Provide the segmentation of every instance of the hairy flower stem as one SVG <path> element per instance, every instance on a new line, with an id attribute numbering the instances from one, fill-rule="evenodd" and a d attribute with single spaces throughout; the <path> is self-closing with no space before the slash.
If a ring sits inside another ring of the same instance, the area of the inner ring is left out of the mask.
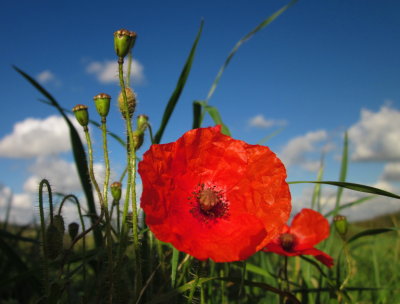
<path id="1" fill-rule="evenodd" d="M 89 161 L 89 174 L 92 182 L 98 195 L 100 203 L 101 208 L 103 211 L 105 216 L 107 229 L 106 231 L 107 241 L 108 264 L 109 278 L 108 278 L 110 286 L 109 287 L 109 303 L 112 303 L 113 273 L 112 250 L 112 240 L 110 230 L 110 220 L 109 215 L 108 208 L 105 202 L 106 201 L 102 194 L 94 174 L 93 163 L 93 149 L 89 132 L 87 126 L 84 126 L 84 131 L 88 147 Z M 102 123 L 103 135 L 105 130 Z"/>
<path id="2" fill-rule="evenodd" d="M 52 214 L 53 209 L 51 188 L 48 180 L 44 179 L 39 183 L 39 206 L 41 226 L 43 254 L 43 276 L 45 293 L 46 299 L 46 304 L 50 291 L 49 268 L 47 255 L 48 247 L 46 235 L 46 228 L 44 215 L 43 198 L 43 188 L 45 184 L 48 191 L 50 210 Z M 51 213 L 51 221 L 53 217 Z"/>
<path id="3" fill-rule="evenodd" d="M 140 291 L 141 287 L 141 266 L 139 245 L 138 234 L 138 225 L 136 199 L 136 181 L 135 183 L 136 175 L 136 154 L 133 135 L 131 120 L 129 116 L 129 110 L 127 97 L 125 87 L 123 72 L 123 65 L 124 61 L 121 56 L 118 60 L 119 74 L 119 78 L 124 104 L 126 127 L 128 135 L 128 149 L 127 153 L 128 161 L 128 185 L 130 184 L 130 189 L 132 197 L 132 228 L 133 234 L 134 256 L 136 263 L 136 267 L 135 294 L 138 295 Z M 129 199 L 128 195 L 129 191 L 129 185 L 127 191 L 127 199 L 125 200 L 124 213 L 129 203 Z M 122 229 L 124 229 L 124 224 L 123 222 Z M 123 220 L 124 221 L 126 217 L 124 217 Z"/>

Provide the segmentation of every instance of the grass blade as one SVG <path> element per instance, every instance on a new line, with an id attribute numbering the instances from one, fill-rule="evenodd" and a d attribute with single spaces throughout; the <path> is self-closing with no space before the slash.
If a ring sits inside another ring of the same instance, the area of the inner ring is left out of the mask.
<path id="1" fill-rule="evenodd" d="M 218 110 L 215 107 L 211 106 L 205 105 L 203 107 L 211 117 L 215 123 L 215 124 L 220 125 L 222 126 L 221 131 L 222 133 L 226 135 L 231 136 L 231 134 L 228 127 L 224 124 Z"/>
<path id="2" fill-rule="evenodd" d="M 195 129 L 200 127 L 201 117 L 202 104 L 200 102 L 196 101 L 194 101 L 193 104 L 193 122 L 192 129 Z"/>
<path id="3" fill-rule="evenodd" d="M 267 26 L 289 8 L 297 2 L 297 0 L 292 0 L 286 5 L 264 20 L 252 30 L 237 42 L 229 54 L 224 63 L 220 69 L 209 91 L 206 100 L 206 104 L 210 100 L 221 78 L 224 71 L 229 64 L 235 54 L 243 43 L 250 39 L 253 35 Z"/>
<path id="4" fill-rule="evenodd" d="M 288 184 L 297 184 L 306 183 L 323 184 L 336 186 L 361 192 L 370 193 L 393 198 L 400 199 L 400 196 L 398 195 L 384 190 L 369 186 L 360 184 L 346 182 L 328 181 L 291 181 L 293 182 L 288 182 Z"/>
<path id="5" fill-rule="evenodd" d="M 96 222 L 97 216 L 93 194 L 92 189 L 90 182 L 89 173 L 86 156 L 84 148 L 77 131 L 61 107 L 52 95 L 45 90 L 37 81 L 27 74 L 18 68 L 14 66 L 14 69 L 20 74 L 29 82 L 50 101 L 53 106 L 58 110 L 65 120 L 69 128 L 72 148 L 76 166 L 80 178 L 81 184 L 85 194 L 90 214 L 92 215 L 91 217 L 92 225 Z M 97 246 L 101 246 L 102 238 L 100 230 L 96 227 L 94 231 L 95 241 Z"/>
<path id="6" fill-rule="evenodd" d="M 259 145 L 263 145 L 272 138 L 276 136 L 281 133 L 284 129 L 285 128 L 281 128 L 271 133 L 264 137 L 255 144 Z"/>
<path id="7" fill-rule="evenodd" d="M 177 103 L 185 85 L 191 69 L 196 49 L 201 35 L 204 22 L 201 21 L 200 27 L 195 40 L 192 47 L 183 69 L 180 75 L 178 82 L 174 91 L 168 102 L 163 115 L 160 127 L 156 133 L 154 139 L 154 143 L 158 144 L 160 142 L 167 124 Z"/>
<path id="8" fill-rule="evenodd" d="M 400 229 L 395 227 L 390 227 L 386 228 L 381 228 L 371 229 L 365 230 L 352 236 L 348 241 L 348 243 L 350 243 L 362 237 L 373 235 L 381 234 L 382 233 L 395 231 L 399 231 Z"/>
<path id="9" fill-rule="evenodd" d="M 171 265 L 171 285 L 173 289 L 175 286 L 177 269 L 179 257 L 179 251 L 175 248 L 173 247 L 172 249 L 173 251 Z"/>
<path id="10" fill-rule="evenodd" d="M 311 206 L 312 209 L 315 209 L 316 204 L 317 206 L 317 211 L 320 211 L 320 204 L 321 188 L 321 184 L 315 184 L 312 197 Z M 324 158 L 322 155 L 321 159 L 320 166 L 317 176 L 317 181 L 322 181 L 324 169 Z"/>
<path id="11" fill-rule="evenodd" d="M 377 197 L 375 196 L 366 196 L 368 197 L 361 198 L 356 200 L 342 205 L 337 209 L 336 208 L 328 212 L 323 216 L 328 217 L 332 215 L 336 212 L 338 213 L 340 211 L 348 208 L 353 206 L 361 204 L 371 199 Z"/>
<path id="12" fill-rule="evenodd" d="M 340 182 L 345 182 L 347 174 L 348 160 L 348 133 L 346 130 L 344 137 L 343 149 L 342 154 L 341 167 L 339 179 Z M 343 188 L 339 187 L 337 192 L 334 215 L 338 214 L 338 210 L 340 205 L 340 200 L 343 192 Z"/>

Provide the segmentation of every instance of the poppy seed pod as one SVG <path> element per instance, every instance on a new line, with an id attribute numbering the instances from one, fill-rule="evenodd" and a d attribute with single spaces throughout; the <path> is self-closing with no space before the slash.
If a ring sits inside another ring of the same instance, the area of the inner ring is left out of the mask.
<path id="1" fill-rule="evenodd" d="M 93 97 L 96 107 L 97 111 L 102 118 L 106 117 L 108 114 L 109 113 L 111 96 L 107 94 L 103 93 L 101 93 Z"/>
<path id="2" fill-rule="evenodd" d="M 133 132 L 133 142 L 134 140 L 133 147 L 136 151 L 137 150 L 142 146 L 144 139 L 144 133 L 137 130 L 136 130 L 134 131 Z"/>
<path id="3" fill-rule="evenodd" d="M 136 96 L 133 90 L 132 89 L 127 87 L 126 89 L 125 87 L 126 98 L 127 96 L 128 110 L 128 115 L 129 119 L 131 119 L 135 110 L 136 106 Z M 124 97 L 121 90 L 120 94 L 119 92 L 118 100 L 119 108 L 122 115 L 125 120 L 127 116 L 125 112 Z"/>
<path id="4" fill-rule="evenodd" d="M 78 233 L 79 229 L 79 224 L 75 222 L 73 222 L 69 224 L 68 227 L 69 237 L 70 235 L 71 240 L 74 240 L 76 237 Z"/>
<path id="5" fill-rule="evenodd" d="M 121 198 L 122 188 L 122 184 L 120 182 L 116 181 L 117 182 L 113 182 L 110 186 L 112 196 L 115 201 L 119 201 Z"/>
<path id="6" fill-rule="evenodd" d="M 148 116 L 142 114 L 138 116 L 137 121 L 137 130 L 141 132 L 144 132 L 148 125 Z"/>
<path id="7" fill-rule="evenodd" d="M 88 108 L 86 105 L 78 104 L 72 110 L 74 113 L 75 117 L 81 126 L 86 127 L 87 127 L 89 121 Z"/>
<path id="8" fill-rule="evenodd" d="M 53 223 L 55 226 L 60 232 L 63 235 L 65 231 L 65 227 L 64 220 L 62 216 L 57 214 L 53 218 Z"/>
<path id="9" fill-rule="evenodd" d="M 53 224 L 51 224 L 47 227 L 46 232 L 47 246 L 47 250 L 46 254 L 48 258 L 53 259 L 55 259 L 61 252 L 63 248 L 63 236 L 60 232 L 58 228 Z"/>
<path id="10" fill-rule="evenodd" d="M 336 230 L 343 239 L 346 235 L 348 230 L 348 224 L 347 219 L 345 216 L 341 215 L 336 215 L 333 219 L 334 225 Z"/>
<path id="11" fill-rule="evenodd" d="M 114 45 L 115 51 L 118 57 L 123 58 L 126 56 L 133 47 L 137 36 L 135 32 L 130 31 L 123 29 L 121 29 L 115 32 L 114 33 Z"/>

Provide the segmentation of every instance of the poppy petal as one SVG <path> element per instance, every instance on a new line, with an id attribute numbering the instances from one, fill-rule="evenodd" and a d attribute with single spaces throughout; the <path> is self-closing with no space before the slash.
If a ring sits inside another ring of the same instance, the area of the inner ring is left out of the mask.
<path id="1" fill-rule="evenodd" d="M 304 208 L 294 218 L 290 227 L 290 233 L 294 234 L 297 239 L 297 243 L 294 249 L 297 250 L 301 250 L 312 247 L 328 237 L 330 228 L 327 220 L 318 212 L 311 209 Z"/>
<path id="2" fill-rule="evenodd" d="M 324 252 L 315 248 L 312 248 L 308 249 L 302 250 L 302 254 L 305 255 L 310 255 L 315 256 L 315 258 L 324 264 L 329 267 L 331 267 L 334 265 L 334 261 L 333 258 Z"/>

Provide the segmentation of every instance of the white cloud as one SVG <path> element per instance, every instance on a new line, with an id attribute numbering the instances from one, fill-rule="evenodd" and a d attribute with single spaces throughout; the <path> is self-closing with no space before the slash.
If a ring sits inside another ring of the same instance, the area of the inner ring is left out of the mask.
<path id="1" fill-rule="evenodd" d="M 90 74 L 94 74 L 97 78 L 99 82 L 106 84 L 111 83 L 119 83 L 118 70 L 118 63 L 114 60 L 110 60 L 112 61 L 108 61 L 98 62 L 99 61 L 91 62 L 86 68 L 86 72 Z M 131 73 L 131 77 L 135 84 L 140 84 L 144 82 L 145 78 L 143 65 L 139 62 L 133 58 L 132 62 Z M 127 72 L 127 64 L 124 64 L 124 76 Z"/>
<path id="2" fill-rule="evenodd" d="M 7 210 L 10 202 L 11 206 L 9 216 L 9 222 L 15 223 L 23 225 L 31 223 L 33 219 L 35 214 L 35 210 L 33 202 L 33 196 L 25 193 L 21 194 L 12 194 L 11 189 L 7 187 L 0 190 L 0 213 L 1 215 L 0 220 L 5 220 Z"/>
<path id="3" fill-rule="evenodd" d="M 349 129 L 349 136 L 353 149 L 352 156 L 352 160 L 357 161 L 400 161 L 400 111 L 399 111 L 388 106 L 382 106 L 379 112 L 375 113 L 366 109 L 362 109 L 360 120 Z"/>
<path id="4" fill-rule="evenodd" d="M 328 136 L 326 130 L 317 130 L 319 131 L 309 132 L 304 135 L 296 137 L 290 140 L 282 150 L 282 151 L 279 155 L 283 162 L 286 166 L 299 165 L 304 169 L 310 171 L 317 171 L 320 165 L 320 160 L 310 159 L 309 153 L 326 151 L 327 147 L 332 146 L 326 143 Z"/>
<path id="5" fill-rule="evenodd" d="M 69 130 L 67 125 L 61 116 L 50 116 L 43 119 L 28 118 L 15 124 L 12 133 L 0 139 L 0 157 L 21 158 L 26 158 L 56 154 L 63 152 L 69 151 L 71 147 L 69 136 Z M 81 131 L 82 128 L 71 117 L 71 121 L 75 124 L 76 129 Z"/>
<path id="6" fill-rule="evenodd" d="M 400 181 L 400 163 L 398 162 L 388 162 L 384 167 L 383 173 L 382 174 L 381 179 L 385 181 Z"/>
<path id="7" fill-rule="evenodd" d="M 39 157 L 33 165 L 28 169 L 34 174 L 26 180 L 23 188 L 25 192 L 32 193 L 37 193 L 39 184 L 42 179 L 45 178 L 49 181 L 52 187 L 54 187 L 53 191 L 55 191 L 67 194 L 80 192 L 82 188 L 81 187 L 80 181 L 75 163 L 66 161 L 57 157 L 50 157 Z M 96 179 L 100 186 L 104 180 L 104 171 L 105 173 L 104 165 L 99 163 L 95 163 L 94 168 Z"/>
<path id="8" fill-rule="evenodd" d="M 43 84 L 53 83 L 57 85 L 58 85 L 62 84 L 60 82 L 53 73 L 49 70 L 44 70 L 36 76 L 37 81 Z"/>
<path id="9" fill-rule="evenodd" d="M 259 114 L 249 119 L 248 124 L 251 127 L 268 128 L 272 126 L 283 126 L 287 124 L 288 123 L 284 120 L 281 120 L 267 119 L 261 114 Z"/>

